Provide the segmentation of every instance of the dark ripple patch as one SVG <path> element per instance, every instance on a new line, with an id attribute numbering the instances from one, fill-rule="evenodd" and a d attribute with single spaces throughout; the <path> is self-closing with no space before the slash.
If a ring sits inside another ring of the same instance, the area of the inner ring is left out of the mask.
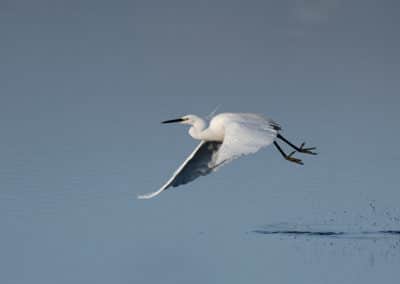
<path id="1" fill-rule="evenodd" d="M 378 231 L 378 233 L 386 234 L 395 235 L 400 235 L 400 230 L 384 230 L 382 231 Z"/>
<path id="2" fill-rule="evenodd" d="M 328 224 L 296 224 L 278 223 L 264 226 L 250 232 L 258 235 L 257 239 L 265 241 L 283 241 L 293 245 L 290 248 L 309 256 L 307 257 L 317 258 L 327 254 L 334 256 L 343 256 L 356 255 L 371 267 L 377 262 L 382 262 L 386 264 L 392 262 L 398 263 L 400 256 L 400 229 L 394 228 L 382 229 L 384 228 L 364 228 L 350 225 Z"/>
<path id="3" fill-rule="evenodd" d="M 277 231 L 259 230 L 253 230 L 254 233 L 269 235 L 297 235 L 316 236 L 339 236 L 347 234 L 344 232 L 334 232 L 330 231 L 320 232 L 307 231 L 287 230 Z"/>
<path id="4" fill-rule="evenodd" d="M 289 236 L 320 237 L 343 238 L 350 239 L 378 239 L 392 237 L 400 237 L 400 230 L 378 230 L 374 231 L 362 230 L 358 231 L 346 230 L 323 230 L 320 226 L 316 226 L 312 228 L 314 226 L 306 226 L 301 229 L 293 227 L 299 227 L 286 224 L 274 225 L 267 226 L 263 229 L 259 229 L 251 231 L 256 234 L 271 235 Z"/>

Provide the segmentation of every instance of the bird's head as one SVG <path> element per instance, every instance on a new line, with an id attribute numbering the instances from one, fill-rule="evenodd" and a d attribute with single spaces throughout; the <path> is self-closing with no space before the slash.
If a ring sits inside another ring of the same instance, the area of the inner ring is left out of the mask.
<path id="1" fill-rule="evenodd" d="M 164 124 L 170 123 L 174 123 L 187 124 L 192 125 L 196 123 L 196 121 L 200 120 L 200 118 L 199 117 L 195 115 L 190 114 L 176 119 L 167 120 L 162 122 Z"/>

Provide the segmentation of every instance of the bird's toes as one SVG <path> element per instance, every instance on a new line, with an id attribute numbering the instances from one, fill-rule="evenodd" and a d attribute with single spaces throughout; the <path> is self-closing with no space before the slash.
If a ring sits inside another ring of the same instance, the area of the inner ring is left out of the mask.
<path id="1" fill-rule="evenodd" d="M 316 147 L 310 147 L 306 148 L 304 147 L 306 143 L 304 142 L 300 145 L 299 150 L 298 152 L 307 154 L 316 155 L 318 154 L 314 152 L 313 151 L 311 151 L 316 149 Z"/>
<path id="2" fill-rule="evenodd" d="M 292 152 L 291 155 L 288 155 L 286 158 L 288 161 L 302 165 L 303 165 L 303 163 L 301 159 L 295 158 L 291 156 L 293 154 Z"/>
<path id="3" fill-rule="evenodd" d="M 317 149 L 315 148 L 317 147 L 310 147 L 312 148 L 307 148 L 303 149 L 303 153 L 314 155 L 317 155 L 317 153 L 312 151 L 313 150 Z"/>

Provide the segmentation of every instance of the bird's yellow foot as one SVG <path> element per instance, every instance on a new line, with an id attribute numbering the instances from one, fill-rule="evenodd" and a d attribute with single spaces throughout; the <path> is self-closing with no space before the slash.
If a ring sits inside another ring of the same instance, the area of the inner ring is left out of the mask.
<path id="1" fill-rule="evenodd" d="M 304 164 L 301 159 L 298 159 L 292 156 L 297 152 L 295 151 L 292 152 L 284 158 L 287 160 L 291 162 L 296 163 L 301 165 L 305 165 Z"/>

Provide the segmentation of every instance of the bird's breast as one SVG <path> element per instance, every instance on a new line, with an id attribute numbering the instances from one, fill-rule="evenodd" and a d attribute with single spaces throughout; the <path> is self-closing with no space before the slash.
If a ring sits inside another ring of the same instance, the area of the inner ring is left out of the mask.
<path id="1" fill-rule="evenodd" d="M 215 141 L 222 142 L 224 139 L 224 128 L 221 126 L 213 125 L 215 126 L 210 125 L 210 126 L 206 131 L 206 138 L 205 140 L 211 141 Z"/>

